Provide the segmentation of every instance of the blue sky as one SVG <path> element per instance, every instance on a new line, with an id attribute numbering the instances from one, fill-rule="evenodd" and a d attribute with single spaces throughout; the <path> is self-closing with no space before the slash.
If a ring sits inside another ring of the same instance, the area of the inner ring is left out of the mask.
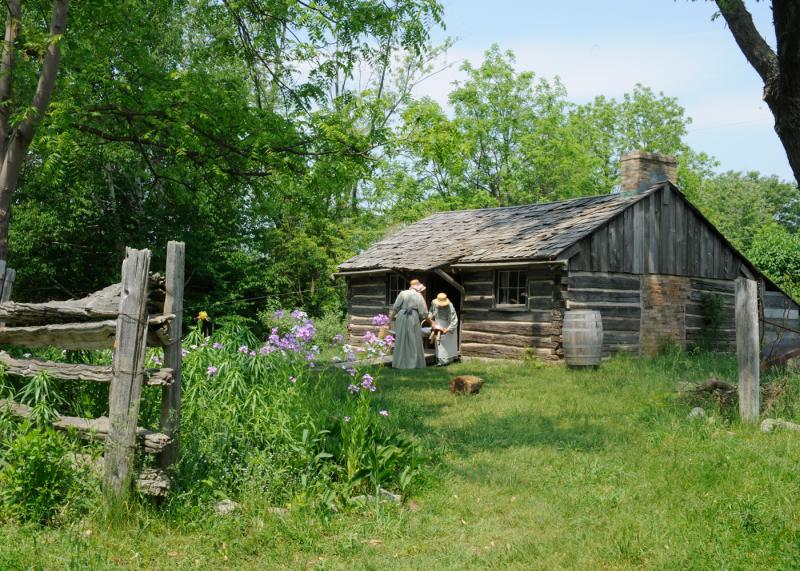
<path id="1" fill-rule="evenodd" d="M 435 39 L 454 37 L 457 44 L 447 53 L 447 62 L 456 64 L 422 83 L 414 94 L 428 95 L 444 103 L 452 81 L 464 78 L 457 65 L 466 59 L 479 64 L 483 53 L 493 43 L 515 52 L 518 70 L 529 70 L 548 78 L 558 75 L 567 88 L 571 100 L 582 104 L 597 95 L 620 97 L 638 82 L 676 98 L 693 120 L 686 140 L 695 150 L 708 152 L 720 162 L 719 170 L 758 171 L 793 181 L 787 159 L 773 128 L 772 116 L 763 101 L 761 81 L 739 50 L 721 18 L 711 21 L 716 5 L 709 1 L 663 0 L 574 0 L 570 1 L 444 0 L 446 29 L 435 31 Z M 746 2 L 760 31 L 774 47 L 770 1 Z"/>

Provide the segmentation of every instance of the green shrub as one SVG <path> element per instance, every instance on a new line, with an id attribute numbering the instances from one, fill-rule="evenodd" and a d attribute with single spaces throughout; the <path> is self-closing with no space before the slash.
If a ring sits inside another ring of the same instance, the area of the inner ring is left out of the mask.
<path id="1" fill-rule="evenodd" d="M 21 521 L 47 524 L 55 522 L 71 502 L 76 499 L 81 488 L 81 480 L 67 455 L 69 448 L 65 436 L 50 429 L 40 428 L 27 429 L 24 425 L 16 435 L 4 440 L 3 445 L 4 450 L 0 464 L 0 504 L 3 514 Z"/>
<path id="2" fill-rule="evenodd" d="M 355 494 L 370 492 L 379 486 L 404 490 L 418 473 L 423 459 L 417 446 L 392 427 L 387 412 L 378 410 L 366 381 L 380 374 L 374 366 L 351 372 L 363 390 L 346 391 L 345 372 L 317 370 L 316 362 L 323 350 L 317 326 L 301 312 L 275 312 L 265 321 L 271 331 L 265 343 L 239 322 L 228 322 L 206 338 L 198 326 L 184 339 L 182 444 L 183 450 L 175 481 L 178 500 L 192 504 L 207 502 L 219 497 L 254 495 L 275 505 L 294 504 L 330 505 Z M 386 342 L 374 336 L 374 351 L 386 350 Z M 350 351 L 345 345 L 328 351 Z"/>

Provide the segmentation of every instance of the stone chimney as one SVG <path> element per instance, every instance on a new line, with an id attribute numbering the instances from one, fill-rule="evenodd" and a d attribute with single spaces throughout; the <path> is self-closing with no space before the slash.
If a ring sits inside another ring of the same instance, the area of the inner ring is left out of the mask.
<path id="1" fill-rule="evenodd" d="M 674 156 L 639 151 L 634 151 L 624 154 L 621 158 L 621 192 L 641 192 L 660 182 L 669 181 L 676 185 L 677 178 L 676 176 L 677 162 Z"/>

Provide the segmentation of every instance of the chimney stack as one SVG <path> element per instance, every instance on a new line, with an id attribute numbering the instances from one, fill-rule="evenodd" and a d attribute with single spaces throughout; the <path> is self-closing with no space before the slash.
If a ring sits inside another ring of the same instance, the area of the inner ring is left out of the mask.
<path id="1" fill-rule="evenodd" d="M 621 158 L 621 192 L 640 192 L 646 190 L 658 183 L 666 181 L 676 184 L 677 179 L 676 174 L 677 162 L 674 156 L 638 151 L 634 151 L 624 154 Z"/>

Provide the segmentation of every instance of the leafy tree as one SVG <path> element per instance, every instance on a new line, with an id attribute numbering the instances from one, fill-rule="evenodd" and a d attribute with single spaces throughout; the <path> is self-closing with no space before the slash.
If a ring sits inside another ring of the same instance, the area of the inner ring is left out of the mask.
<path id="1" fill-rule="evenodd" d="M 769 107 L 775 119 L 775 130 L 784 147 L 797 184 L 800 184 L 800 83 L 797 78 L 800 67 L 800 5 L 794 0 L 771 0 L 772 12 L 778 50 L 773 50 L 756 28 L 743 0 L 715 0 L 721 15 L 725 20 L 737 44 L 751 65 L 760 76 L 764 84 L 763 98 Z"/>
<path id="2" fill-rule="evenodd" d="M 780 181 L 777 176 L 765 177 L 755 172 L 744 173 L 728 172 L 706 178 L 691 199 L 727 238 L 743 252 L 749 251 L 756 236 L 762 228 L 776 224 L 782 227 L 786 232 L 795 233 L 800 226 L 800 191 L 795 185 Z"/>
<path id="3" fill-rule="evenodd" d="M 412 103 L 406 111 L 400 138 L 407 153 L 399 163 L 415 174 L 413 183 L 396 170 L 389 174 L 404 198 L 399 202 L 406 213 L 419 212 L 411 204 L 426 199 L 429 209 L 456 208 L 536 202 L 611 192 L 619 180 L 619 159 L 624 152 L 637 149 L 678 155 L 679 161 L 679 181 L 690 194 L 708 174 L 713 162 L 707 155 L 693 152 L 683 141 L 689 120 L 676 100 L 639 85 L 620 100 L 599 97 L 584 106 L 568 102 L 566 91 L 557 79 L 553 82 L 535 78 L 533 73 L 515 71 L 513 54 L 492 46 L 479 68 L 467 62 L 462 68 L 468 75 L 466 80 L 456 85 L 450 95 L 452 118 L 434 101 L 427 99 Z"/>
<path id="4" fill-rule="evenodd" d="M 761 228 L 755 236 L 747 255 L 751 261 L 796 300 L 800 299 L 800 234 L 790 232 L 784 227 L 776 223 L 771 223 Z"/>

